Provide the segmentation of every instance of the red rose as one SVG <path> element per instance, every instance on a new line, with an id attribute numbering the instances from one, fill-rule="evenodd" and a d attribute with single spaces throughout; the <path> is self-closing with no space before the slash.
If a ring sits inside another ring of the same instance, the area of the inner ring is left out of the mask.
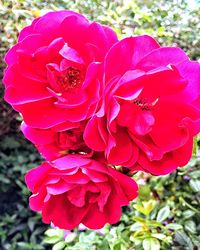
<path id="1" fill-rule="evenodd" d="M 56 127 L 49 129 L 40 129 L 32 128 L 26 124 L 22 122 L 21 129 L 25 137 L 33 143 L 37 148 L 42 155 L 46 160 L 54 160 L 71 152 L 82 153 L 88 154 L 92 152 L 86 145 L 83 139 L 83 132 L 85 127 L 83 123 L 71 124 L 67 124 L 63 127 L 63 131 L 61 127 Z"/>
<path id="2" fill-rule="evenodd" d="M 200 111 L 199 107 L 200 99 L 200 63 L 190 61 L 186 55 L 181 49 L 173 47 L 165 47 L 161 48 L 155 40 L 148 36 L 139 36 L 125 39 L 115 44 L 110 50 L 105 58 L 104 65 L 104 77 L 105 81 L 104 102 L 99 112 L 89 121 L 85 131 L 84 136 L 87 145 L 94 150 L 99 151 L 104 151 L 109 163 L 128 167 L 133 170 L 143 170 L 156 175 L 160 175 L 169 173 L 179 166 L 184 166 L 190 159 L 192 152 L 193 138 L 200 130 Z"/>
<path id="3" fill-rule="evenodd" d="M 30 207 L 35 211 L 41 211 L 43 220 L 45 223 L 49 223 L 53 222 L 54 225 L 64 229 L 72 229 L 82 223 L 89 228 L 94 229 L 102 228 L 107 223 L 114 224 L 120 219 L 121 213 L 121 207 L 126 205 L 137 196 L 137 185 L 131 178 L 97 161 L 76 155 L 69 155 L 58 159 L 51 163 L 46 162 L 34 169 L 30 170 L 26 176 L 26 183 L 33 194 L 30 198 Z"/>
<path id="4" fill-rule="evenodd" d="M 101 63 L 107 51 L 117 40 L 116 34 L 109 28 L 101 25 L 95 22 L 91 23 L 83 16 L 75 12 L 62 10 L 64 11 L 51 12 L 39 18 L 35 19 L 31 25 L 23 29 L 20 34 L 18 43 L 10 49 L 5 58 L 8 67 L 5 72 L 4 79 L 4 83 L 6 87 L 5 98 L 14 108 L 22 114 L 25 121 L 29 126 L 39 128 L 48 128 L 66 122 L 78 122 L 92 116 L 96 110 L 101 96 L 102 87 L 99 75 L 101 68 Z"/>

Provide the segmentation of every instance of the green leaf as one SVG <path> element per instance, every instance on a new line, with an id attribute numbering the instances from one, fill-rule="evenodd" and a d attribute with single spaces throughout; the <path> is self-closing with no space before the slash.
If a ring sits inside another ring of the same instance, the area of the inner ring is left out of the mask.
<path id="1" fill-rule="evenodd" d="M 193 234 L 197 233 L 196 232 L 196 225 L 194 221 L 190 220 L 189 221 L 185 221 L 184 225 L 185 223 L 185 229 L 189 232 Z"/>
<path id="2" fill-rule="evenodd" d="M 99 248 L 98 246 L 97 250 L 110 250 L 109 243 L 105 238 L 101 241 Z"/>
<path id="3" fill-rule="evenodd" d="M 31 217 L 28 221 L 28 226 L 31 231 L 33 231 L 33 230 L 35 226 L 35 221 L 31 220 L 33 219 Z"/>
<path id="4" fill-rule="evenodd" d="M 56 230 L 54 229 L 49 229 L 45 231 L 45 235 L 49 237 L 51 237 L 57 235 Z"/>
<path id="5" fill-rule="evenodd" d="M 68 243 L 70 243 L 74 241 L 77 236 L 77 234 L 75 233 L 70 233 L 70 235 L 69 233 L 65 239 L 65 242 Z"/>
<path id="6" fill-rule="evenodd" d="M 182 231 L 178 231 L 175 233 L 175 237 L 174 240 L 180 244 L 181 246 L 188 247 L 184 249 L 193 250 L 193 245 L 191 239 Z"/>
<path id="7" fill-rule="evenodd" d="M 63 238 L 64 236 L 64 231 L 60 229 L 52 229 L 54 228 L 50 229 L 52 228 L 49 229 L 45 231 L 45 235 L 47 235 L 49 237 L 56 236 L 60 238 Z"/>
<path id="8" fill-rule="evenodd" d="M 166 239 L 166 235 L 159 233 L 152 233 L 154 234 L 150 234 L 155 238 L 156 238 L 160 240 L 162 240 Z"/>
<path id="9" fill-rule="evenodd" d="M 200 249 L 200 237 L 196 235 L 190 235 L 191 238 L 193 242 L 198 249 Z"/>
<path id="10" fill-rule="evenodd" d="M 142 229 L 142 225 L 139 223 L 138 222 L 134 223 L 132 226 L 131 224 L 130 231 L 140 231 Z"/>
<path id="11" fill-rule="evenodd" d="M 16 244 L 21 248 L 19 249 L 26 250 L 30 249 L 30 245 L 27 243 L 23 242 L 20 242 Z"/>
<path id="12" fill-rule="evenodd" d="M 190 173 L 188 174 L 193 178 L 200 178 L 200 170 L 196 170 L 194 171 L 193 171 Z"/>
<path id="13" fill-rule="evenodd" d="M 121 241 L 117 241 L 114 243 L 113 250 L 121 250 Z"/>
<path id="14" fill-rule="evenodd" d="M 143 201 L 141 205 L 139 204 L 137 204 L 133 206 L 136 210 L 145 215 L 148 216 L 155 207 L 156 205 L 156 201 L 154 200 L 150 200 L 148 201 Z"/>
<path id="15" fill-rule="evenodd" d="M 138 204 L 133 205 L 133 207 L 138 211 L 143 214 L 145 214 L 145 210 L 142 205 Z"/>
<path id="16" fill-rule="evenodd" d="M 134 216 L 133 219 L 134 221 L 142 223 L 146 223 L 146 220 L 143 218 L 142 217 Z"/>
<path id="17" fill-rule="evenodd" d="M 149 200 L 150 198 L 151 191 L 149 186 L 145 185 L 139 185 L 138 196 L 141 200 Z"/>
<path id="18" fill-rule="evenodd" d="M 148 239 L 144 239 L 142 244 L 144 249 L 145 250 L 160 250 L 160 244 L 159 240 L 158 240 L 155 238 L 146 238 Z"/>
<path id="19" fill-rule="evenodd" d="M 53 237 L 48 237 L 44 239 L 44 243 L 53 244 L 54 244 L 61 240 L 60 237 L 56 236 L 51 236 Z"/>
<path id="20" fill-rule="evenodd" d="M 193 146 L 192 155 L 195 157 L 197 155 L 198 145 L 198 140 L 197 135 L 195 138 L 194 136 L 193 142 Z"/>
<path id="21" fill-rule="evenodd" d="M 144 230 L 140 231 L 136 231 L 132 236 L 133 237 L 136 239 L 143 239 L 141 240 L 148 238 L 152 237 L 151 236 L 150 232 L 148 232 Z"/>
<path id="22" fill-rule="evenodd" d="M 158 222 L 162 222 L 166 220 L 169 216 L 170 214 L 170 210 L 169 206 L 166 206 L 164 207 L 160 210 L 159 211 L 157 215 L 157 220 Z"/>
<path id="23" fill-rule="evenodd" d="M 60 241 L 62 242 L 59 242 L 53 246 L 52 250 L 62 250 L 66 245 L 64 241 Z"/>
<path id="24" fill-rule="evenodd" d="M 195 216 L 195 212 L 191 210 L 187 209 L 189 210 L 185 210 L 183 213 L 183 217 L 184 219 L 188 219 L 192 217 L 194 214 Z"/>
<path id="25" fill-rule="evenodd" d="M 146 223 L 148 226 L 155 227 L 163 227 L 163 225 L 159 222 L 155 220 L 147 220 Z"/>
<path id="26" fill-rule="evenodd" d="M 193 191 L 196 192 L 200 192 L 200 180 L 190 180 L 189 184 Z"/>
<path id="27" fill-rule="evenodd" d="M 166 228 L 176 231 L 174 230 L 180 230 L 184 227 L 182 225 L 175 223 L 170 223 L 166 225 Z"/>

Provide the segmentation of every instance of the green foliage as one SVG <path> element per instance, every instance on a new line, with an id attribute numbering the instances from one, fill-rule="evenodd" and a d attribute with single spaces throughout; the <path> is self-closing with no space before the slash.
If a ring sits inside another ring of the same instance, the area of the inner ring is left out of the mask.
<path id="1" fill-rule="evenodd" d="M 41 160 L 40 157 L 34 149 L 32 145 L 26 141 L 19 135 L 13 134 L 14 135 L 4 136 L 0 143 L 1 152 L 0 153 L 0 198 L 0 249 L 3 250 L 45 250 L 44 246 L 40 244 L 44 230 L 48 227 L 41 222 L 41 215 L 32 212 L 28 207 L 28 199 L 29 193 L 24 182 L 24 175 L 27 171 L 29 169 L 39 164 Z"/>

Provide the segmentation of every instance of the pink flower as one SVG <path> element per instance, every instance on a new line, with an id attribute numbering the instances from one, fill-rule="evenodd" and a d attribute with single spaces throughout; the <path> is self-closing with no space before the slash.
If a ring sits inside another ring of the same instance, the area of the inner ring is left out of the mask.
<path id="1" fill-rule="evenodd" d="M 192 154 L 193 138 L 200 130 L 200 63 L 190 61 L 186 55 L 181 49 L 173 47 L 165 47 L 161 48 L 155 40 L 148 36 L 139 36 L 124 39 L 113 46 L 110 50 L 105 58 L 104 65 L 104 76 L 105 82 L 104 101 L 100 110 L 88 123 L 84 134 L 84 138 L 88 146 L 94 150 L 99 151 L 104 151 L 109 164 L 122 165 L 131 168 L 132 171 L 141 170 L 157 175 L 167 174 L 171 172 L 179 166 L 184 166 L 189 160 Z"/>
<path id="2" fill-rule="evenodd" d="M 117 222 L 120 218 L 122 206 L 128 205 L 129 201 L 133 199 L 137 196 L 137 185 L 131 178 L 109 167 L 94 160 L 82 157 L 78 155 L 69 155 L 58 159 L 50 163 L 46 162 L 34 169 L 30 170 L 26 176 L 26 183 L 33 194 L 30 198 L 30 206 L 33 211 L 41 211 L 44 224 L 45 223 L 52 223 L 60 228 L 70 230 L 82 223 L 87 227 L 93 229 L 98 229 L 103 227 L 107 223 L 113 224 Z"/>
<path id="3" fill-rule="evenodd" d="M 61 126 L 48 129 L 40 129 L 32 128 L 26 124 L 22 122 L 21 129 L 25 137 L 31 141 L 37 148 L 42 155 L 46 160 L 54 160 L 69 153 L 79 153 L 90 154 L 92 150 L 88 148 L 83 139 L 84 123 L 70 124 L 70 122 L 67 126 L 66 122 L 62 129 Z"/>
<path id="4" fill-rule="evenodd" d="M 5 94 L 5 98 L 14 108 L 22 114 L 25 121 L 29 126 L 37 128 L 49 128 L 65 122 L 78 122 L 92 116 L 97 109 L 102 90 L 100 75 L 101 67 L 101 63 L 108 50 L 117 40 L 116 34 L 109 28 L 101 25 L 95 22 L 91 23 L 83 16 L 75 12 L 63 10 L 49 13 L 41 17 L 34 20 L 31 25 L 23 29 L 20 33 L 18 43 L 10 49 L 5 58 L 8 67 L 5 72 L 4 78 L 4 82 L 6 89 Z"/>

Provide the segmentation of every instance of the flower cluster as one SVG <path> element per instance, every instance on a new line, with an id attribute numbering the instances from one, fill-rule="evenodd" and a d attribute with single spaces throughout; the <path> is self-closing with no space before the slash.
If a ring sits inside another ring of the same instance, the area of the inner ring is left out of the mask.
<path id="1" fill-rule="evenodd" d="M 126 205 L 137 196 L 137 186 L 135 182 L 130 176 L 137 171 L 144 171 L 156 175 L 168 174 L 178 167 L 183 166 L 188 162 L 192 154 L 193 138 L 200 130 L 200 64 L 189 60 L 187 56 L 181 49 L 174 47 L 162 47 L 151 37 L 146 35 L 125 38 L 119 41 L 113 30 L 96 22 L 89 22 L 83 15 L 70 11 L 65 10 L 48 13 L 34 20 L 30 26 L 24 28 L 20 33 L 18 43 L 10 49 L 6 55 L 5 60 L 8 66 L 4 73 L 5 99 L 24 117 L 21 129 L 26 138 L 30 140 L 44 157 L 46 162 L 28 172 L 25 178 L 28 187 L 33 194 L 30 198 L 30 206 L 32 210 L 41 212 L 44 223 L 52 223 L 61 228 L 70 230 L 82 223 L 92 229 L 99 229 L 107 223 L 113 224 L 119 220 L 121 215 L 121 207 Z"/>

